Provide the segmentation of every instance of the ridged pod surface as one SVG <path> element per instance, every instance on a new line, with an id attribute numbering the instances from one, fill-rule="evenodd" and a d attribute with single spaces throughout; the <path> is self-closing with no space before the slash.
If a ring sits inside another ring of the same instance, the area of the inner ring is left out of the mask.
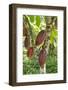
<path id="1" fill-rule="evenodd" d="M 33 47 L 29 47 L 28 52 L 27 50 L 27 55 L 29 58 L 33 58 L 32 57 L 34 53 L 34 48 Z"/>
<path id="2" fill-rule="evenodd" d="M 24 44 L 24 45 L 27 50 L 30 46 L 30 37 L 28 35 L 25 39 Z"/>
<path id="3" fill-rule="evenodd" d="M 45 30 L 41 30 L 43 31 L 40 31 L 36 38 L 36 42 L 35 43 L 36 45 L 40 45 L 45 39 L 46 38 L 46 34 Z"/>
<path id="4" fill-rule="evenodd" d="M 42 49 L 39 54 L 39 64 L 41 68 L 44 68 L 44 66 L 46 58 L 46 50 L 44 49 Z"/>

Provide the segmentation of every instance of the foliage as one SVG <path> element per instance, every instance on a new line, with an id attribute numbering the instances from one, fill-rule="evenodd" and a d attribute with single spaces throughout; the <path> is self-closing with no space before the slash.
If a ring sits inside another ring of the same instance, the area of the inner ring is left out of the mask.
<path id="1" fill-rule="evenodd" d="M 55 16 L 41 16 L 27 15 L 25 16 L 24 14 L 23 19 L 26 27 L 27 24 L 28 26 L 28 34 L 26 35 L 29 35 L 24 37 L 30 37 L 30 47 L 33 47 L 34 49 L 34 53 L 32 57 L 33 58 L 29 58 L 27 55 L 28 49 L 25 48 L 25 44 L 24 46 L 23 53 L 23 74 L 39 74 L 40 72 L 40 67 L 38 59 L 39 54 L 41 49 L 44 48 L 46 49 L 49 48 L 48 50 L 47 59 L 45 60 L 46 62 L 46 73 L 57 73 L 57 35 L 58 37 L 57 28 L 57 17 Z M 38 34 L 41 30 L 42 30 L 44 29 L 46 31 L 47 35 L 47 37 L 45 41 L 43 42 L 38 46 L 35 45 L 36 38 Z M 48 44 L 49 42 L 49 46 L 48 48 Z"/>
<path id="2" fill-rule="evenodd" d="M 25 53 L 24 57 L 23 66 L 23 73 L 28 75 L 29 74 L 39 74 L 40 72 L 40 68 L 37 57 L 35 56 L 36 57 L 32 57 L 34 58 L 30 60 L 26 55 Z M 51 49 L 50 52 L 47 57 L 46 64 L 46 73 L 56 73 L 57 71 L 57 58 L 55 54 L 53 56 Z M 53 54 L 55 52 L 54 50 Z"/>

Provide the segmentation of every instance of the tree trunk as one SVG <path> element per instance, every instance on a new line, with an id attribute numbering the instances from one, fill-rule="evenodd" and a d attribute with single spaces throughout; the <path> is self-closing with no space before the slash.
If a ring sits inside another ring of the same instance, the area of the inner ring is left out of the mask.
<path id="1" fill-rule="evenodd" d="M 45 74 L 46 72 L 46 65 L 45 63 L 43 68 L 40 67 L 40 74 Z"/>

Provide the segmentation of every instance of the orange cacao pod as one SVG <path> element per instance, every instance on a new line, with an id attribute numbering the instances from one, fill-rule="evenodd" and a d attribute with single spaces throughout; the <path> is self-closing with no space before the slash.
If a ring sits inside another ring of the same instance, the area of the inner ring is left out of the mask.
<path id="1" fill-rule="evenodd" d="M 30 59 L 32 57 L 34 52 L 34 48 L 32 47 L 30 47 L 27 52 L 27 55 Z"/>
<path id="2" fill-rule="evenodd" d="M 35 44 L 38 45 L 39 45 L 45 40 L 46 34 L 45 30 L 41 30 L 43 31 L 40 31 L 36 38 L 36 40 Z"/>
<path id="3" fill-rule="evenodd" d="M 44 49 L 42 49 L 39 54 L 39 64 L 42 69 L 44 66 L 44 65 L 46 58 L 46 50 Z"/>

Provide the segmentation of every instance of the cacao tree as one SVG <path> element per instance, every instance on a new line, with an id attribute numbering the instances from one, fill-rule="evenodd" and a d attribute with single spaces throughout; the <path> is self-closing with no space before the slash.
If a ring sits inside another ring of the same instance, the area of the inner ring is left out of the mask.
<path id="1" fill-rule="evenodd" d="M 57 50 L 57 33 L 58 35 L 57 30 L 57 17 L 55 16 L 38 16 L 28 15 L 24 15 L 23 18 L 24 21 L 23 26 L 23 36 L 25 36 L 24 45 L 24 49 L 23 53 L 25 53 L 24 56 L 25 54 L 24 59 L 24 67 L 23 65 L 24 69 L 24 73 L 26 74 L 27 73 L 31 73 L 31 72 L 35 74 L 36 73 L 44 73 L 49 72 L 51 71 L 47 70 L 46 69 L 48 65 L 47 63 L 49 62 L 48 59 L 51 55 L 51 57 L 51 59 L 55 52 L 56 52 L 55 56 L 56 55 L 57 57 L 57 53 L 55 50 Z M 27 66 L 28 65 L 29 67 L 29 65 L 31 66 L 29 70 Z M 25 57 L 27 57 L 26 59 L 25 61 Z M 25 63 L 30 62 L 27 64 Z M 54 67 L 57 67 L 57 63 L 56 66 Z M 54 70 L 57 71 L 57 70 L 58 69 Z M 53 49 L 52 48 L 50 47 L 53 47 Z M 52 51 L 53 50 L 54 50 L 54 52 Z M 52 60 L 52 59 L 51 60 L 50 58 L 51 62 Z M 35 69 L 36 68 L 38 69 Z M 28 72 L 25 72 L 26 71 Z"/>

